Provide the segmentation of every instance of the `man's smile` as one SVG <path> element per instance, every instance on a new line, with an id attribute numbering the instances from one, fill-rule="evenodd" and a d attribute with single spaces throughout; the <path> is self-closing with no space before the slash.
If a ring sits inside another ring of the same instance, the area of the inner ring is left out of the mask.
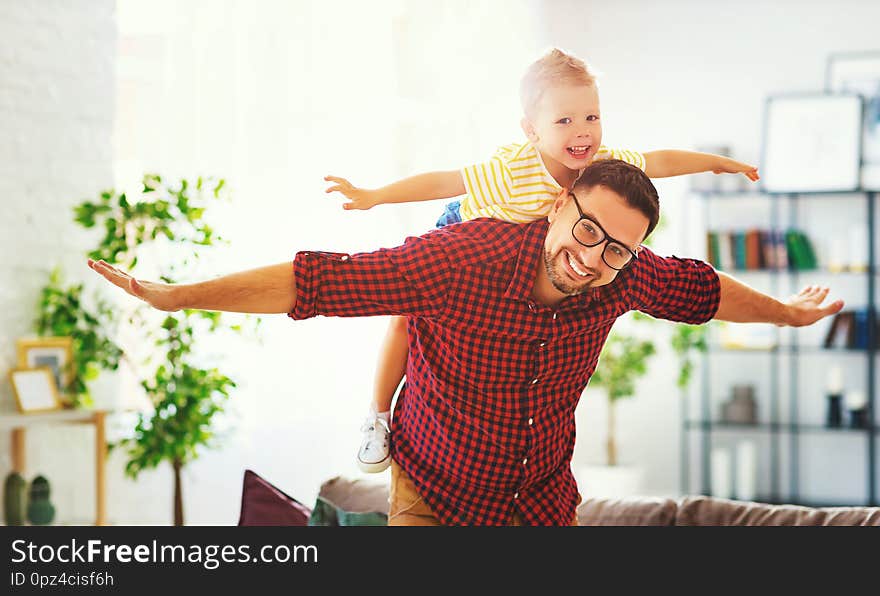
<path id="1" fill-rule="evenodd" d="M 570 252 L 564 249 L 563 254 L 563 260 L 567 268 L 567 272 L 574 280 L 583 281 L 597 277 L 595 270 L 586 266 L 575 258 L 576 257 Z"/>

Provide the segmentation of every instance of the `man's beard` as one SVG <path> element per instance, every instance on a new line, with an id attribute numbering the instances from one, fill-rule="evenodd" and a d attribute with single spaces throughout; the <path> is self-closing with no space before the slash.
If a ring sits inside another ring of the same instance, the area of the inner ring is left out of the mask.
<path id="1" fill-rule="evenodd" d="M 549 279 L 554 287 L 562 293 L 568 296 L 575 296 L 580 294 L 592 287 L 599 277 L 593 269 L 588 270 L 592 276 L 581 285 L 576 285 L 570 280 L 566 274 L 558 270 L 555 261 L 557 256 L 564 258 L 563 249 L 554 255 L 546 249 L 543 254 L 544 266 Z"/>

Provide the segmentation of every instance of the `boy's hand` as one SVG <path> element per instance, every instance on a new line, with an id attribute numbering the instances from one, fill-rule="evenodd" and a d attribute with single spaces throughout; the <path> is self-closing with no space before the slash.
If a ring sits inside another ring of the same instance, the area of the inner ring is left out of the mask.
<path id="1" fill-rule="evenodd" d="M 754 182 L 760 179 L 757 168 L 748 164 L 734 160 L 730 158 L 724 157 L 713 171 L 714 174 L 729 173 L 734 174 L 741 173 Z"/>
<path id="2" fill-rule="evenodd" d="M 351 201 L 343 204 L 343 208 L 347 210 L 356 209 L 367 210 L 381 202 L 376 191 L 354 187 L 349 181 L 343 178 L 328 175 L 324 177 L 324 181 L 329 181 L 336 184 L 324 190 L 328 193 L 336 191 L 341 193 Z"/>

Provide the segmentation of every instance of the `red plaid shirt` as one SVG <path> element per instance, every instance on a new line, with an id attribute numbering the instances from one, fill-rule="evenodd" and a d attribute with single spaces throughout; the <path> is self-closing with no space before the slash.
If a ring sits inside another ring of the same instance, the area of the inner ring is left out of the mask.
<path id="1" fill-rule="evenodd" d="M 567 299 L 555 307 L 546 307 L 530 298 L 534 279 L 541 262 L 548 220 L 522 225 L 480 218 L 407 239 L 403 246 L 354 255 L 320 252 L 300 252 L 294 262 L 298 301 L 290 317 L 408 315 L 409 353 L 405 387 L 394 410 L 392 454 L 440 520 L 447 524 L 504 525 L 516 511 L 526 523 L 536 525 L 569 525 L 580 499 L 570 465 L 575 441 L 575 407 L 595 368 L 602 347 L 615 319 L 633 308 L 657 317 L 696 324 L 712 319 L 720 299 L 719 277 L 709 265 L 695 260 L 658 257 L 647 249 L 610 284 Z"/>

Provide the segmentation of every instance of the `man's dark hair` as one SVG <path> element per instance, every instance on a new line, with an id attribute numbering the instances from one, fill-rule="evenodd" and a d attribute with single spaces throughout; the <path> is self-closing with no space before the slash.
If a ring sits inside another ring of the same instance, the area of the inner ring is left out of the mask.
<path id="1" fill-rule="evenodd" d="M 637 167 L 617 159 L 605 159 L 596 161 L 587 167 L 574 184 L 573 189 L 580 187 L 589 190 L 597 186 L 602 186 L 622 196 L 630 206 L 642 212 L 649 220 L 645 238 L 649 236 L 656 226 L 659 219 L 659 198 L 657 190 L 651 181 L 643 171 Z"/>

